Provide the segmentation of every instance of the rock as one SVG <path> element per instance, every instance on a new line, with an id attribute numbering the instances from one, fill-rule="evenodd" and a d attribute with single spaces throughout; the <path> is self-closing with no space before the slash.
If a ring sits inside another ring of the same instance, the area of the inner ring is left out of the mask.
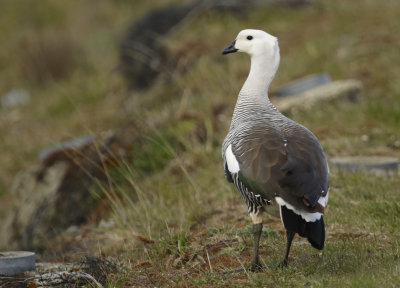
<path id="1" fill-rule="evenodd" d="M 288 84 L 283 86 L 276 90 L 271 93 L 272 96 L 277 97 L 287 97 L 299 94 L 325 84 L 331 82 L 330 76 L 326 73 L 320 73 L 322 74 L 310 75 L 302 78 L 295 81 L 293 81 Z"/>
<path id="2" fill-rule="evenodd" d="M 92 135 L 82 137 L 73 139 L 65 141 L 62 142 L 57 145 L 49 147 L 42 149 L 39 153 L 38 158 L 42 160 L 46 158 L 50 155 L 55 152 L 64 150 L 69 149 L 78 149 L 83 146 L 89 144 L 94 140 L 94 136 Z"/>
<path id="3" fill-rule="evenodd" d="M 73 234 L 77 232 L 78 230 L 79 232 L 79 226 L 75 225 L 72 225 L 68 227 L 65 232 L 68 234 Z"/>
<path id="4" fill-rule="evenodd" d="M 284 5 L 295 8 L 305 5 L 311 4 L 310 0 L 232 0 L 196 0 L 187 4 L 181 5 L 174 4 L 150 11 L 140 19 L 131 24 L 121 42 L 119 49 L 119 66 L 120 70 L 123 75 L 130 90 L 140 90 L 145 89 L 151 86 L 160 74 L 169 76 L 176 65 L 176 59 L 169 59 L 163 41 L 164 37 L 184 21 L 194 19 L 195 16 L 210 10 L 215 10 L 232 13 L 241 14 L 251 9 L 268 5 Z"/>
<path id="5" fill-rule="evenodd" d="M 29 271 L 35 270 L 35 253 L 27 251 L 8 251 L 6 252 L 0 252 L 0 275 L 14 275 L 23 273 Z"/>
<path id="6" fill-rule="evenodd" d="M 147 88 L 151 85 L 158 74 L 166 70 L 167 60 L 162 42 L 161 37 L 166 34 L 186 16 L 191 11 L 195 8 L 196 4 L 190 4 L 186 5 L 172 5 L 151 11 L 142 18 L 132 24 L 128 29 L 119 49 L 120 69 L 126 80 L 129 89 L 134 90 L 138 90 Z"/>
<path id="7" fill-rule="evenodd" d="M 104 228 L 106 229 L 111 228 L 115 226 L 115 223 L 113 219 L 106 220 L 102 219 L 99 223 L 98 225 L 100 228 Z"/>
<path id="8" fill-rule="evenodd" d="M 69 146 L 64 143 L 46 150 L 48 152 L 42 154 L 41 162 L 35 165 L 26 171 L 19 173 L 14 180 L 13 186 L 11 191 L 15 202 L 13 209 L 6 220 L 6 224 L 0 227 L 1 231 L 2 243 L 6 242 L 9 248 L 27 249 L 37 251 L 44 249 L 49 240 L 57 234 L 74 225 L 80 225 L 85 221 L 93 201 L 89 191 L 96 181 L 106 179 L 105 168 L 118 165 L 119 161 L 128 157 L 134 136 L 126 132 L 115 133 L 108 132 L 100 136 L 90 136 L 91 140 L 81 141 L 79 146 L 76 141 L 71 141 Z"/>
<path id="9" fill-rule="evenodd" d="M 94 287 L 103 287 L 108 284 L 107 279 L 108 275 L 117 275 L 121 273 L 120 264 L 105 259 L 94 257 L 85 257 L 87 258 L 80 263 L 37 263 L 35 271 L 28 272 L 19 275 L 4 277 L 0 276 L 0 287 L 79 287 L 83 286 Z"/>
<path id="10" fill-rule="evenodd" d="M 2 96 L 1 100 L 1 104 L 3 109 L 10 109 L 18 106 L 25 105 L 30 102 L 30 95 L 27 90 L 15 88 L 11 90 Z"/>
<path id="11" fill-rule="evenodd" d="M 285 113 L 290 112 L 301 109 L 305 110 L 313 107 L 318 104 L 325 103 L 340 98 L 346 98 L 352 100 L 354 100 L 359 93 L 363 87 L 362 83 L 357 80 L 350 79 L 344 80 L 334 81 L 324 85 L 318 86 L 310 90 L 306 90 L 305 92 L 287 97 L 276 97 L 272 99 L 273 102 L 280 112 Z"/>
<path id="12" fill-rule="evenodd" d="M 398 162 L 399 162 L 398 158 L 393 157 L 373 156 L 350 156 L 348 157 L 338 157 L 332 158 L 328 161 L 333 165 L 342 170 L 346 170 L 352 172 L 366 170 L 371 171 L 375 171 L 379 170 L 384 171 L 398 171 Z"/>

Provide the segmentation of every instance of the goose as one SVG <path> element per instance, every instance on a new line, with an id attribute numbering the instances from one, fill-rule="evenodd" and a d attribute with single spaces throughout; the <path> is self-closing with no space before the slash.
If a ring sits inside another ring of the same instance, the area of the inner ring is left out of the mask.
<path id="1" fill-rule="evenodd" d="M 276 202 L 283 225 L 286 231 L 286 251 L 283 259 L 277 267 L 284 267 L 288 265 L 288 258 L 293 238 L 296 234 L 307 239 L 314 248 L 322 250 L 325 242 L 325 227 L 323 214 L 328 201 L 329 185 L 329 170 L 326 157 L 320 143 L 314 134 L 305 127 L 281 114 L 268 98 L 268 90 L 280 63 L 280 52 L 277 38 L 261 30 L 247 29 L 241 31 L 233 42 L 221 52 L 225 55 L 236 52 L 244 52 L 251 56 L 251 65 L 249 74 L 239 93 L 233 113 L 230 129 L 222 144 L 222 155 L 226 179 L 236 187 L 247 205 L 249 215 L 253 224 L 253 250 L 251 263 L 247 269 L 251 271 L 258 271 L 264 268 L 259 259 L 259 243 L 263 225 L 262 212 L 273 213 L 271 208 Z"/>

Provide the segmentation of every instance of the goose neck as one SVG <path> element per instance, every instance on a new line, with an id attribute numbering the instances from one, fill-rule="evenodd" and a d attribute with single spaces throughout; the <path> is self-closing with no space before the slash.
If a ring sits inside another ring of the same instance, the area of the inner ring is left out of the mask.
<path id="1" fill-rule="evenodd" d="M 277 69 L 277 65 L 272 61 L 264 54 L 259 55 L 251 57 L 251 66 L 249 74 L 243 86 L 240 94 L 246 95 L 259 96 L 267 97 L 268 89 L 275 75 Z"/>

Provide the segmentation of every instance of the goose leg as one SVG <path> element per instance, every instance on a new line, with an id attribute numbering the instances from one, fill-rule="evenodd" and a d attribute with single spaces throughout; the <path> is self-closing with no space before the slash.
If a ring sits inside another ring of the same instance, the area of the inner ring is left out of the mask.
<path id="1" fill-rule="evenodd" d="M 259 243 L 262 231 L 263 226 L 262 223 L 256 223 L 258 224 L 253 224 L 253 235 L 254 239 L 253 246 L 253 251 L 251 264 L 248 266 L 246 270 L 254 272 L 260 271 L 264 268 L 263 267 L 259 260 L 259 254 L 258 256 L 259 247 Z M 224 274 L 231 273 L 235 273 L 242 272 L 246 269 L 242 268 L 227 271 L 225 271 Z"/>
<path id="2" fill-rule="evenodd" d="M 259 243 L 262 231 L 263 226 L 261 222 L 257 224 L 253 224 L 253 238 L 254 236 L 253 251 L 252 260 L 250 265 L 247 270 L 254 271 L 259 271 L 263 269 L 262 265 L 259 260 Z"/>
<path id="3" fill-rule="evenodd" d="M 287 266 L 288 264 L 288 258 L 292 242 L 294 237 L 296 233 L 288 230 L 286 230 L 287 239 L 287 243 L 285 256 L 283 260 L 278 264 L 278 268 L 282 268 Z"/>
<path id="4" fill-rule="evenodd" d="M 253 250 L 251 264 L 245 269 L 253 272 L 260 271 L 264 268 L 263 267 L 259 260 L 259 244 L 263 226 L 262 223 L 262 219 L 261 214 L 262 210 L 260 210 L 255 213 L 250 212 L 250 216 L 252 220 L 253 224 L 253 236 L 254 240 L 253 245 Z M 245 270 L 244 268 L 239 268 L 237 269 L 224 272 L 224 274 L 227 273 L 236 273 L 241 272 Z"/>

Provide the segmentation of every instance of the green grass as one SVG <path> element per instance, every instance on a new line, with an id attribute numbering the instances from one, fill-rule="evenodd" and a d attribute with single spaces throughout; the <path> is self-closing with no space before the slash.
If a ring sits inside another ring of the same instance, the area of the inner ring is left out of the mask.
<path id="1" fill-rule="evenodd" d="M 136 232 L 156 240 L 155 244 L 149 244 L 145 250 L 135 248 L 127 253 L 132 253 L 129 259 L 136 265 L 149 261 L 151 265 L 144 268 L 134 268 L 127 274 L 129 279 L 142 279 L 142 285 L 176 285 L 200 287 L 206 285 L 222 286 L 227 285 L 263 287 L 267 286 L 300 287 L 304 286 L 317 287 L 323 286 L 332 287 L 363 287 L 367 286 L 394 287 L 400 278 L 398 262 L 400 256 L 399 252 L 398 227 L 400 216 L 398 204 L 400 200 L 397 191 L 398 177 L 382 177 L 367 173 L 349 174 L 334 171 L 332 181 L 335 186 L 331 188 L 330 204 L 325 217 L 327 228 L 327 239 L 325 249 L 321 252 L 314 250 L 306 241 L 296 238 L 291 254 L 289 267 L 285 269 L 274 268 L 283 256 L 285 244 L 284 232 L 279 220 L 267 217 L 261 241 L 261 260 L 268 269 L 261 273 L 222 274 L 223 271 L 247 265 L 250 260 L 250 252 L 252 248 L 252 237 L 250 221 L 239 214 L 242 205 L 238 195 L 227 193 L 228 199 L 233 207 L 221 207 L 221 201 L 214 204 L 213 211 L 206 213 L 204 203 L 194 208 L 201 210 L 202 219 L 189 217 L 187 209 L 192 209 L 193 197 L 183 192 L 190 188 L 190 183 L 183 184 L 177 189 L 176 183 L 168 183 L 176 190 L 167 192 L 165 178 L 153 179 L 152 186 L 156 193 L 165 193 L 176 195 L 172 198 L 154 202 L 154 195 L 147 195 L 132 204 L 131 210 L 135 210 L 149 200 L 153 203 L 136 214 L 132 212 L 131 219 L 141 218 L 141 222 L 149 223 L 147 227 L 140 227 L 135 220 L 131 228 Z M 201 201 L 216 201 L 209 196 L 207 190 L 199 189 Z M 154 279 L 143 280 L 143 275 L 155 275 Z M 162 213 L 162 220 L 153 214 Z M 384 197 L 378 197 L 381 191 L 385 193 Z M 178 195 L 178 204 L 174 201 Z M 171 206 L 175 212 L 170 211 Z M 227 244 L 219 246 L 222 242 Z M 148 217 L 146 213 L 153 215 Z"/>
<path id="2" fill-rule="evenodd" d="M 261 273 L 221 274 L 226 269 L 245 266 L 249 263 L 252 244 L 251 224 L 241 197 L 224 178 L 220 146 L 228 129 L 237 94 L 248 73 L 249 61 L 247 55 L 237 54 L 222 57 L 220 50 L 232 41 L 240 30 L 248 27 L 261 28 L 280 38 L 281 64 L 271 89 L 308 74 L 328 72 L 334 80 L 352 78 L 361 79 L 365 88 L 354 103 L 341 99 L 309 111 L 298 111 L 288 116 L 308 127 L 318 136 L 329 158 L 340 155 L 383 155 L 400 157 L 400 89 L 396 76 L 400 74 L 399 4 L 395 1 L 320 1 L 317 5 L 294 9 L 277 6 L 253 10 L 242 16 L 216 11 L 200 15 L 176 29 L 165 39 L 168 53 L 179 62 L 170 81 L 159 80 L 148 91 L 127 93 L 123 81 L 116 70 L 118 41 L 130 20 L 139 17 L 154 6 L 147 1 L 119 1 L 94 5 L 89 1 L 77 3 L 44 1 L 30 10 L 26 1 L 3 3 L 4 15 L 0 20 L 0 80 L 0 95 L 15 87 L 22 87 L 30 92 L 32 99 L 29 105 L 0 113 L 0 133 L 4 135 L 0 145 L 3 155 L 0 159 L 0 218 L 5 214 L 13 197 L 10 193 L 13 175 L 36 162 L 37 151 L 67 138 L 119 128 L 128 121 L 135 123 L 141 136 L 137 143 L 132 143 L 132 160 L 109 172 L 109 178 L 92 191 L 100 208 L 106 202 L 102 217 L 113 219 L 116 225 L 108 229 L 99 228 L 96 223 L 88 222 L 83 244 L 73 256 L 54 240 L 58 254 L 69 253 L 68 257 L 78 257 L 84 253 L 100 255 L 121 262 L 124 268 L 119 275 L 109 275 L 109 286 L 245 287 L 395 287 L 400 281 L 399 250 L 400 198 L 398 176 L 332 171 L 330 200 L 325 217 L 327 228 L 326 247 L 321 253 L 296 236 L 288 269 L 274 269 L 283 255 L 285 246 L 284 230 L 279 220 L 266 215 L 260 253 L 267 270 Z M 24 61 L 49 63 L 46 70 Z M 152 239 L 154 243 L 144 243 L 137 236 Z M 156 2 L 157 8 L 171 1 L 165 0 Z M 40 52 L 39 45 L 46 45 L 47 53 Z M 50 254 L 38 255 L 47 261 Z M 57 64 L 65 70 L 57 74 Z M 62 48 L 53 43 L 64 43 Z"/>

